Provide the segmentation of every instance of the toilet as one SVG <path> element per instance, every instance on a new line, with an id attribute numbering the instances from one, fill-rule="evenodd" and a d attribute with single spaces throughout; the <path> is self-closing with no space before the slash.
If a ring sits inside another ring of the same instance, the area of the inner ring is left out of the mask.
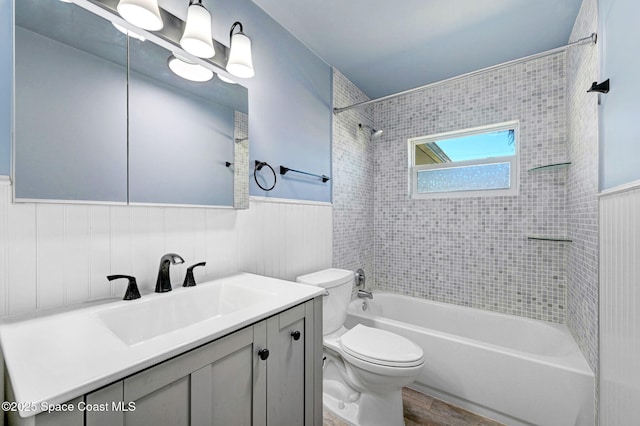
<path id="1" fill-rule="evenodd" d="M 414 381 L 424 363 L 423 352 L 419 346 L 406 338 L 384 330 L 369 327 L 359 324 L 348 330 L 344 325 L 355 279 L 354 271 L 340 269 L 328 269 L 298 277 L 296 282 L 325 288 L 327 293 L 323 299 L 323 354 L 325 359 L 323 369 L 323 405 L 334 414 L 353 425 L 362 426 L 404 426 L 402 398 L 402 388 Z"/>

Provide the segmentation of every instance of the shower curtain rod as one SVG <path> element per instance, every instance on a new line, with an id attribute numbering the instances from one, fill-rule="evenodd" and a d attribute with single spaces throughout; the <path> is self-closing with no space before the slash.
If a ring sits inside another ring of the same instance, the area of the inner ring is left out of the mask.
<path id="1" fill-rule="evenodd" d="M 505 67 L 548 56 L 562 52 L 571 47 L 577 46 L 589 43 L 597 43 L 597 33 L 593 33 L 589 36 L 563 46 L 513 60 L 505 62 L 474 71 L 431 83 L 418 87 L 410 89 L 378 98 L 358 103 L 349 106 L 333 109 L 334 114 L 338 114 L 354 108 L 357 108 L 399 97 L 446 83 L 451 82 L 456 80 L 473 76 Z"/>

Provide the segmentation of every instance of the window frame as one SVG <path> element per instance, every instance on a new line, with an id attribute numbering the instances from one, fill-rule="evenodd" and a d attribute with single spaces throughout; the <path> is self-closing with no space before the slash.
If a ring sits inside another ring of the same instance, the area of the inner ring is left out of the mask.
<path id="1" fill-rule="evenodd" d="M 430 135 L 411 138 L 408 139 L 408 192 L 411 199 L 462 198 L 467 197 L 512 196 L 517 196 L 519 192 L 520 141 L 519 120 L 505 122 Z M 489 133 L 514 129 L 514 139 L 515 151 L 513 155 L 455 162 L 423 165 L 415 165 L 415 158 L 416 146 L 440 140 L 470 136 L 478 134 Z M 449 169 L 477 165 L 494 164 L 498 163 L 510 163 L 510 188 L 500 189 L 490 189 L 417 193 L 418 172 L 426 170 Z"/>

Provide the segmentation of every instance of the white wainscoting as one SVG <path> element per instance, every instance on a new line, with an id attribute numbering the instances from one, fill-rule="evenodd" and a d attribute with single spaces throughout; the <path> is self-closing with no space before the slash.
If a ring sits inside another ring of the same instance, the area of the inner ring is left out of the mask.
<path id="1" fill-rule="evenodd" d="M 185 265 L 172 266 L 172 281 L 174 286 L 181 285 L 187 267 L 202 260 L 207 262 L 206 268 L 195 268 L 197 282 L 239 271 L 243 271 L 292 280 L 298 275 L 330 267 L 332 260 L 332 207 L 328 204 L 274 202 L 264 199 L 251 200 L 249 210 L 187 208 L 44 204 L 11 204 L 11 188 L 7 182 L 0 182 L 0 317 L 124 294 L 126 282 L 121 280 L 110 284 L 104 276 L 111 274 L 136 275 L 141 291 L 154 289 L 159 260 L 162 254 L 174 251 L 185 259 Z"/>
<path id="2" fill-rule="evenodd" d="M 600 425 L 640 425 L 640 216 L 640 187 L 633 188 L 624 188 L 620 191 L 608 191 L 600 197 L 600 411 Z"/>

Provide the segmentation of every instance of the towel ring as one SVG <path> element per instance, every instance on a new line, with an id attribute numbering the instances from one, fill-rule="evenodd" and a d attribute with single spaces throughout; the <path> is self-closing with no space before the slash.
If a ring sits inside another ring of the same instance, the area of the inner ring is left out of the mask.
<path id="1" fill-rule="evenodd" d="M 277 180 L 277 176 L 275 171 L 272 166 L 271 166 L 266 162 L 262 162 L 257 160 L 255 161 L 254 174 L 253 172 L 255 182 L 259 188 L 265 191 L 271 191 L 276 186 Z M 261 170 L 264 166 L 268 167 L 271 171 L 273 175 L 274 179 L 273 185 L 268 188 L 263 187 L 258 181 L 257 175 L 256 173 Z"/>

